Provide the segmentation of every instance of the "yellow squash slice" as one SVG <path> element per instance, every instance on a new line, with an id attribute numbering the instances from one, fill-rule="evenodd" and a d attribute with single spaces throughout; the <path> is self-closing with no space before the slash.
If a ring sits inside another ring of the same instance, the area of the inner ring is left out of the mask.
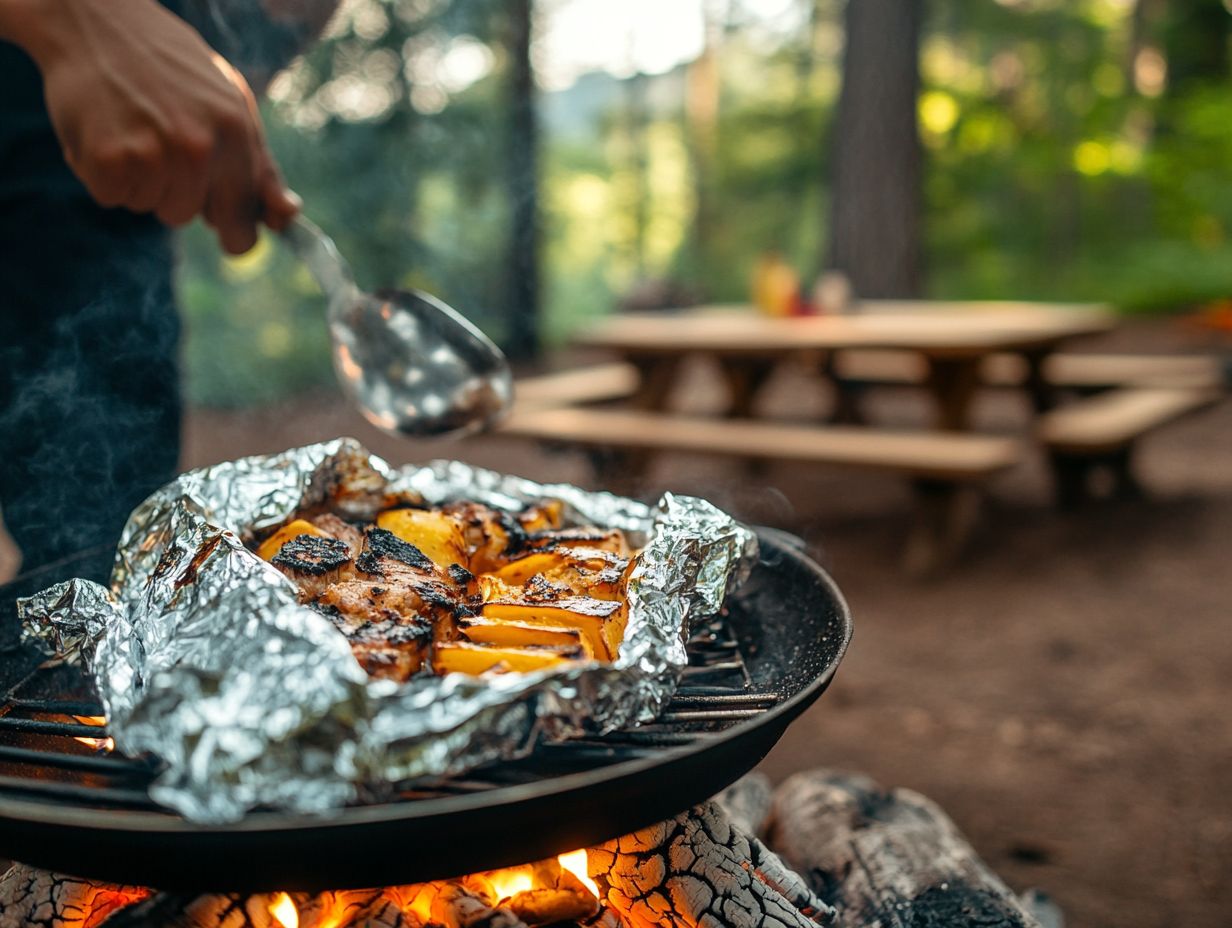
<path id="1" fill-rule="evenodd" d="M 438 644 L 435 650 L 434 667 L 438 673 L 463 673 L 471 675 L 479 675 L 489 671 L 526 673 L 543 669 L 570 660 L 581 660 L 584 656 L 581 648 L 531 648 L 527 649 L 488 647 L 483 645 L 459 641 Z"/>
<path id="2" fill-rule="evenodd" d="M 296 519 L 277 531 L 262 543 L 257 550 L 258 556 L 267 561 L 272 561 L 286 543 L 302 535 L 309 535 L 326 538 L 332 536 L 306 520 Z"/>
<path id="3" fill-rule="evenodd" d="M 556 551 L 548 551 L 535 553 L 511 562 L 493 573 L 493 576 L 505 584 L 513 586 L 523 586 L 532 576 L 545 573 L 566 563 L 564 554 Z"/>
<path id="4" fill-rule="evenodd" d="M 377 518 L 378 526 L 389 531 L 401 539 L 415 546 L 442 569 L 446 569 L 453 564 L 469 567 L 461 525 L 456 519 L 437 511 L 413 509 L 395 509 L 381 513 Z"/>
<path id="5" fill-rule="evenodd" d="M 522 528 L 528 532 L 536 532 L 561 528 L 563 513 L 563 501 L 554 499 L 544 501 L 525 512 L 520 520 Z"/>
<path id="6" fill-rule="evenodd" d="M 613 601 L 579 597 L 559 600 L 551 603 L 533 603 L 514 601 L 498 601 L 485 603 L 481 610 L 484 617 L 516 622 L 577 629 L 583 635 L 596 659 L 610 661 L 616 659 L 627 619 L 624 603 Z"/>
<path id="7" fill-rule="evenodd" d="M 469 641 L 490 646 L 519 648 L 536 647 L 554 647 L 585 648 L 588 644 L 578 629 L 537 623 L 518 622 L 481 616 L 458 619 L 458 629 Z"/>

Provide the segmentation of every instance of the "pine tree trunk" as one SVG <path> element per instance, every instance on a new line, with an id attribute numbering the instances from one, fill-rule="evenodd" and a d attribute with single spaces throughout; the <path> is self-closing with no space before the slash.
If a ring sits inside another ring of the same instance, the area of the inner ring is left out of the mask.
<path id="1" fill-rule="evenodd" d="M 828 266 L 846 273 L 858 298 L 917 297 L 921 288 L 921 152 L 917 127 L 918 59 L 923 0 L 848 0 L 845 15 L 846 38 L 842 86 L 833 133 L 832 199 Z"/>
<path id="2" fill-rule="evenodd" d="M 540 346 L 539 301 L 540 297 L 539 232 L 538 127 L 535 100 L 535 83 L 531 55 L 533 24 L 533 0 L 510 0 L 506 10 L 509 31 L 508 46 L 510 67 L 507 172 L 506 176 L 511 213 L 507 279 L 506 283 L 508 331 L 504 347 L 511 358 L 520 359 L 534 358 Z"/>
<path id="3" fill-rule="evenodd" d="M 691 165 L 695 202 L 690 244 L 695 259 L 694 269 L 706 267 L 711 255 L 710 243 L 717 217 L 714 200 L 715 182 L 715 157 L 717 149 L 717 128 L 721 99 L 718 41 L 720 26 L 712 20 L 712 6 L 706 6 L 706 41 L 702 53 L 687 67 L 685 104 L 686 138 Z"/>
<path id="4" fill-rule="evenodd" d="M 1167 62 L 1167 92 L 1175 97 L 1197 86 L 1225 81 L 1229 75 L 1229 34 L 1232 29 L 1232 16 L 1220 0 L 1171 0 L 1162 6 L 1164 54 Z"/>

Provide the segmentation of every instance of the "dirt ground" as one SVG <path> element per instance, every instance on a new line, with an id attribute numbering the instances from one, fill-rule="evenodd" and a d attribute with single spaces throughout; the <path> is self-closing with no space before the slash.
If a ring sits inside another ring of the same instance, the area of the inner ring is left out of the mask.
<path id="1" fill-rule="evenodd" d="M 1056 897 L 1074 928 L 1153 928 L 1166 925 L 1225 928 L 1232 915 L 1232 715 L 1228 710 L 1232 676 L 1232 401 L 1151 436 L 1140 448 L 1139 473 L 1150 494 L 1144 501 L 1096 504 L 1078 513 L 1060 513 L 1051 507 L 1046 472 L 1037 455 L 992 485 L 978 536 L 959 568 L 933 582 L 910 582 L 897 566 L 910 501 L 905 487 L 893 479 L 778 465 L 753 476 L 739 463 L 660 460 L 646 489 L 701 493 L 750 520 L 779 525 L 805 536 L 847 595 L 856 620 L 856 638 L 832 688 L 763 763 L 774 779 L 819 764 L 868 772 L 884 784 L 916 788 L 942 804 L 988 862 L 1016 889 L 1039 887 Z M 384 438 L 334 401 L 317 400 L 242 415 L 199 411 L 189 417 L 184 454 L 188 467 L 350 433 L 397 463 L 448 455 L 542 479 L 589 480 L 581 458 L 547 453 L 510 439 L 484 439 L 451 446 L 411 445 Z M 1212 345 L 1170 324 L 1138 324 L 1101 344 L 1152 351 Z M 770 385 L 767 403 L 777 411 L 807 416 L 824 405 L 824 392 L 790 371 Z M 880 391 L 868 399 L 875 421 L 903 425 L 921 422 L 928 409 L 914 392 Z M 1021 432 L 1028 420 L 1024 403 L 1012 394 L 990 394 L 976 410 L 982 428 Z M 696 371 L 688 399 L 714 395 L 712 377 Z"/>

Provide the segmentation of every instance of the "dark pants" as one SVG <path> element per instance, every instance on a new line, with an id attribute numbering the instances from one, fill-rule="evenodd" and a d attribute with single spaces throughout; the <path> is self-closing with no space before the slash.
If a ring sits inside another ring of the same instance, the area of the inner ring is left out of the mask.
<path id="1" fill-rule="evenodd" d="M 20 52 L 0 42 L 0 74 L 8 94 L 0 103 L 0 506 L 6 526 L 23 552 L 23 571 L 100 544 L 115 544 L 130 509 L 174 475 L 178 457 L 180 418 L 177 359 L 179 324 L 171 288 L 172 256 L 169 232 L 151 217 L 97 207 L 67 169 L 43 110 L 37 73 Z"/>

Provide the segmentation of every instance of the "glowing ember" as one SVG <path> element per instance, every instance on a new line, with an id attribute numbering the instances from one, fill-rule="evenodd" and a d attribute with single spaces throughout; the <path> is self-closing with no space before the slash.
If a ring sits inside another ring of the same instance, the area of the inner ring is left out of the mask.
<path id="1" fill-rule="evenodd" d="M 580 849 L 575 851 L 559 855 L 557 859 L 563 868 L 572 873 L 597 899 L 601 897 L 599 887 L 590 877 L 588 871 L 588 857 L 586 849 Z"/>
<path id="2" fill-rule="evenodd" d="M 277 894 L 268 907 L 271 915 L 281 928 L 298 928 L 299 924 L 298 911 L 293 901 L 287 893 L 283 892 Z"/>
<path id="3" fill-rule="evenodd" d="M 529 873 L 521 870 L 501 870 L 488 874 L 492 886 L 498 900 L 507 900 L 520 893 L 528 891 L 534 888 L 534 883 Z"/>
<path id="4" fill-rule="evenodd" d="M 114 747 L 114 740 L 109 737 L 98 738 L 86 737 L 75 737 L 74 740 L 93 748 L 110 752 Z M 98 727 L 106 725 L 106 718 L 101 716 L 72 716 L 76 721 L 82 724 Z"/>

